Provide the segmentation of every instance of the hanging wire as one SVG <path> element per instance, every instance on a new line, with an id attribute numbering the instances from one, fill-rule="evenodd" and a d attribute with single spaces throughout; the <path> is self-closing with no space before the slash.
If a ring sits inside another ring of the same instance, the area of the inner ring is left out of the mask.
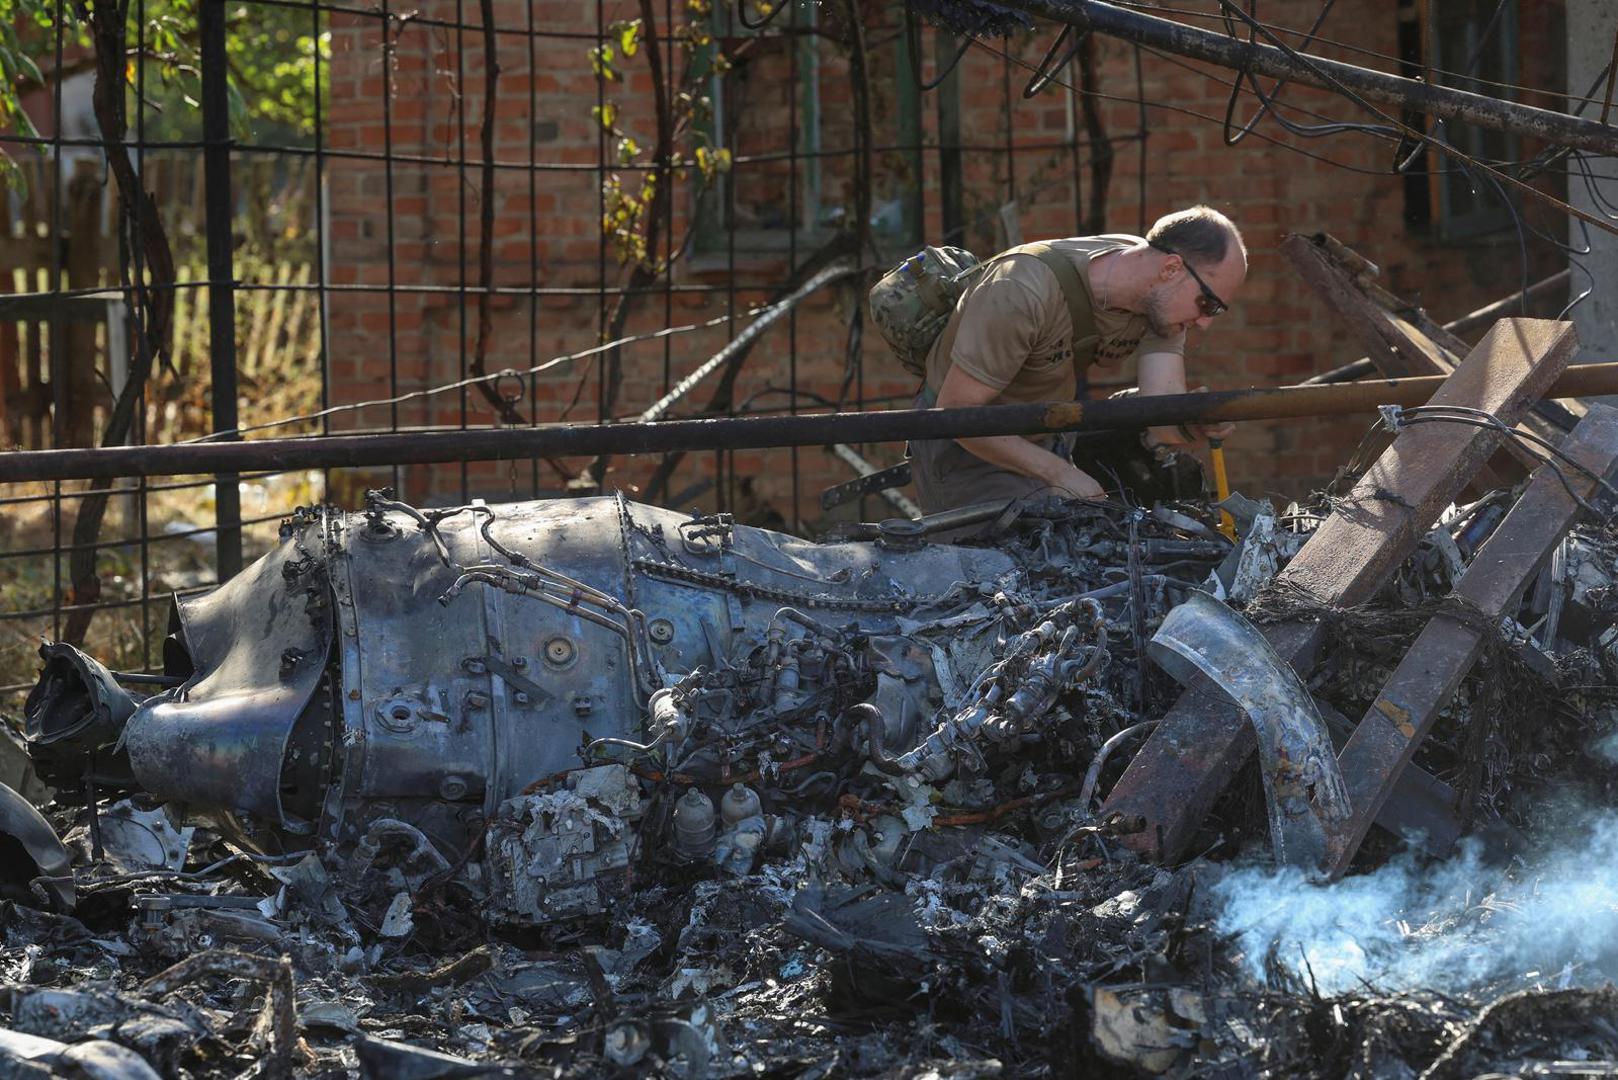
<path id="1" fill-rule="evenodd" d="M 1050 83 L 1056 72 L 1065 68 L 1078 52 L 1092 32 L 1087 29 L 1079 33 L 1071 46 L 1058 62 L 1051 64 L 1052 59 L 1074 29 L 1071 24 L 1064 24 L 1063 28 L 1056 40 L 1040 62 L 1035 73 L 1023 89 L 1022 94 L 1023 99 L 1030 99 L 1042 92 Z"/>
<path id="2" fill-rule="evenodd" d="M 750 32 L 756 32 L 770 25 L 779 15 L 781 11 L 793 4 L 797 0 L 779 0 L 767 13 L 763 18 L 756 22 L 750 21 L 745 14 L 747 0 L 738 0 L 736 7 L 736 13 L 737 21 Z"/>
<path id="3" fill-rule="evenodd" d="M 1247 136 L 1272 109 L 1273 100 L 1289 82 L 1284 78 L 1278 79 L 1267 98 L 1252 73 L 1244 67 L 1233 82 L 1225 113 L 1223 136 L 1225 145 L 1234 146 Z M 1249 82 L 1254 96 L 1261 102 L 1258 110 L 1233 136 L 1231 128 L 1243 78 Z M 1336 0 L 1325 0 L 1300 47 L 1306 48 L 1312 43 Z M 1226 13 L 1224 19 L 1230 36 L 1236 37 L 1236 28 Z M 1249 29 L 1248 44 L 1255 44 L 1254 31 Z M 1256 13 L 1257 0 L 1251 0 L 1250 9 Z M 1287 122 L 1277 115 L 1276 120 L 1287 127 Z"/>
<path id="4" fill-rule="evenodd" d="M 466 378 L 395 396 L 334 406 L 311 413 L 285 417 L 228 431 L 218 431 L 180 441 L 176 445 L 210 442 L 253 432 L 323 419 L 335 415 L 419 400 L 485 383 L 494 383 L 511 378 L 537 375 L 565 363 L 594 356 L 633 343 L 658 340 L 722 325 L 731 321 L 732 315 L 726 314 L 701 322 L 627 336 L 571 353 L 559 355 L 525 369 L 508 369 Z M 738 314 L 744 317 L 761 315 L 778 306 L 778 302 L 750 308 Z"/>
<path id="5" fill-rule="evenodd" d="M 1089 96 L 1101 100 L 1118 102 L 1139 106 L 1143 112 L 1149 109 L 1170 112 L 1195 118 L 1214 124 L 1220 124 L 1220 118 L 1188 107 L 1148 99 L 1141 95 L 1131 96 L 1089 91 Z M 1256 130 L 1252 134 L 1261 141 L 1347 172 L 1364 175 L 1387 176 L 1386 168 L 1369 168 L 1315 153 Z M 973 44 L 994 56 L 1007 57 L 1006 52 L 980 40 L 975 40 Z M 1174 58 L 1148 47 L 1139 47 L 1142 52 L 1167 59 Z M 1012 56 L 1011 61 L 1032 72 L 1033 64 Z M 1058 86 L 1073 90 L 1072 85 L 1054 76 L 1051 81 Z M 1187 69 L 1206 75 L 1206 73 L 1185 63 Z"/>
<path id="6" fill-rule="evenodd" d="M 1562 211 L 1618 235 L 1618 227 L 1568 204 L 1490 166 L 1445 141 L 1411 127 L 1386 113 L 1316 64 L 1314 59 L 1293 49 L 1250 17 L 1231 0 L 1219 0 L 1221 7 L 1260 33 L 1289 59 L 1308 68 L 1332 89 L 1381 121 L 1434 148 L 1449 157 L 1476 169 L 1486 171 L 1517 190 L 1531 193 L 1534 197 L 1556 205 Z"/>
<path id="7" fill-rule="evenodd" d="M 1502 91 L 1534 94 L 1550 100 L 1558 105 L 1576 101 L 1592 103 L 1601 99 L 1593 97 L 1593 89 L 1582 98 L 1542 87 L 1474 77 L 1473 81 L 1481 86 Z M 1150 14 L 1158 17 L 1175 16 L 1205 20 L 1222 20 L 1226 18 L 1225 13 L 1164 6 L 1142 0 L 1109 0 L 1117 6 Z M 1406 63 L 1403 57 L 1324 35 L 1317 35 L 1314 40 L 1319 45 L 1396 65 Z M 1275 33 L 1303 37 L 1307 32 L 1297 28 L 1258 19 L 1258 24 Z M 1432 68 L 1434 75 L 1456 76 L 1457 72 L 1442 68 Z"/>
<path id="8" fill-rule="evenodd" d="M 1457 81 L 1479 83 L 1475 78 L 1476 69 L 1484 54 L 1484 50 L 1495 30 L 1505 9 L 1507 0 L 1498 0 L 1496 7 L 1486 27 L 1475 46 L 1469 59 L 1464 72 L 1459 75 Z M 1395 171 L 1402 172 L 1404 167 L 1413 164 L 1426 148 L 1419 144 L 1399 167 L 1396 164 Z M 1445 121 L 1440 117 L 1434 122 L 1435 130 L 1442 132 Z M 1435 68 L 1428 68 L 1436 74 L 1452 75 L 1452 73 Z"/>
<path id="9" fill-rule="evenodd" d="M 943 71 L 930 81 L 923 80 L 921 73 L 920 32 L 910 0 L 906 0 L 904 7 L 904 29 L 907 39 L 910 64 L 913 78 L 921 93 L 931 92 L 947 80 L 976 39 L 970 35 L 964 36 L 961 45 Z"/>
<path id="10" fill-rule="evenodd" d="M 1526 237 L 1530 233 L 1569 255 L 1569 262 L 1593 281 L 1593 275 L 1573 257 L 1589 253 L 1588 225 L 1592 224 L 1618 234 L 1618 228 L 1502 172 L 1496 165 L 1482 162 L 1441 140 L 1414 130 L 1386 115 L 1310 63 L 1309 59 L 1266 34 L 1279 50 L 1290 55 L 1294 61 L 1313 68 L 1341 94 L 1389 124 L 1325 120 L 1318 124 L 1299 124 L 1281 115 L 1274 97 L 1286 80 L 1280 80 L 1270 94 L 1263 93 L 1249 72 L 1242 71 L 1229 83 L 1174 56 L 1149 48 L 1145 51 L 1233 88 L 1222 125 L 1229 144 L 1235 97 L 1245 77 L 1261 102 L 1261 109 L 1234 138 L 1238 141 L 1251 133 L 1268 143 L 1355 173 L 1387 175 L 1385 171 L 1360 167 L 1311 152 L 1256 131 L 1256 123 L 1265 113 L 1274 117 L 1283 129 L 1300 137 L 1315 138 L 1350 132 L 1397 140 L 1411 138 L 1418 143 L 1418 153 L 1397 168 L 1404 175 L 1444 175 L 1444 169 L 1414 170 L 1409 167 L 1429 144 L 1447 155 L 1476 185 L 1480 177 L 1495 190 L 1517 230 L 1525 311 L 1529 271 Z M 1576 246 L 1528 225 L 1504 187 L 1508 186 L 1577 219 L 1585 244 Z M 1245 24 L 1253 41 L 1265 24 L 1237 8 L 1230 0 L 1220 0 L 1231 36 L 1237 34 L 1233 14 Z M 1114 95 L 1096 94 L 1099 98 L 1135 102 L 1145 107 L 1160 108 L 1212 121 L 1212 117 L 1181 106 L 1145 101 L 1142 92 L 1134 99 Z M 1318 30 L 1333 2 L 1327 0 L 1306 37 L 1318 41 Z M 979 47 L 1027 68 L 1031 66 L 1006 52 L 978 40 Z M 1593 292 L 1587 288 L 1572 300 L 1562 312 L 1564 316 Z M 1591 93 L 1618 68 L 1616 61 L 1591 85 Z M 1618 214 L 1612 213 L 1604 199 L 1599 202 L 1603 218 L 1618 223 Z M 1576 162 L 1575 168 L 1589 168 L 1578 151 L 1567 151 L 1569 157 Z M 1480 44 L 1467 67 L 1474 68 L 1482 53 Z M 1594 181 L 1586 176 L 1587 187 L 1594 187 Z M 1048 80 L 1069 86 L 1055 77 Z M 1319 114 L 1301 110 L 1318 118 Z"/>
<path id="11" fill-rule="evenodd" d="M 1513 428 L 1488 410 L 1456 405 L 1426 405 L 1402 408 L 1396 406 L 1386 407 L 1384 415 L 1390 418 L 1396 430 L 1408 425 L 1437 422 L 1458 424 L 1496 431 L 1511 439 L 1553 470 L 1569 495 L 1580 508 L 1604 523 L 1618 510 L 1618 489 L 1604 477 L 1577 460 L 1554 443 L 1530 431 Z M 1564 464 L 1583 474 L 1605 493 L 1613 510 L 1602 512 L 1576 492 L 1563 468 Z M 1535 448 L 1547 455 L 1542 457 Z"/>

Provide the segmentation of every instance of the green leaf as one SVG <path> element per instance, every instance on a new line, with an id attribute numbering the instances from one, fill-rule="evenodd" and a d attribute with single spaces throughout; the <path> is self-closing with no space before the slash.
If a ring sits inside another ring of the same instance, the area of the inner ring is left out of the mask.
<path id="1" fill-rule="evenodd" d="M 28 138 L 41 138 L 40 133 L 28 113 L 21 109 L 17 109 L 13 118 L 16 124 L 19 134 Z"/>
<path id="2" fill-rule="evenodd" d="M 0 187 L 8 188 L 22 194 L 26 193 L 26 177 L 13 158 L 0 146 Z"/>
<path id="3" fill-rule="evenodd" d="M 44 79 L 38 66 L 27 54 L 19 51 L 11 54 L 10 58 L 23 78 L 33 82 L 43 84 Z"/>
<path id="4" fill-rule="evenodd" d="M 250 138 L 252 134 L 252 116 L 248 103 L 233 79 L 227 79 L 226 86 L 230 127 L 237 138 Z"/>
<path id="5" fill-rule="evenodd" d="M 636 19 L 623 24 L 619 30 L 619 45 L 624 57 L 628 58 L 635 56 L 638 51 L 642 32 L 642 23 L 640 19 Z"/>
<path id="6" fill-rule="evenodd" d="M 598 77 L 610 81 L 616 80 L 620 74 L 612 62 L 616 55 L 611 44 L 603 44 L 589 50 L 589 56 L 594 74 Z"/>

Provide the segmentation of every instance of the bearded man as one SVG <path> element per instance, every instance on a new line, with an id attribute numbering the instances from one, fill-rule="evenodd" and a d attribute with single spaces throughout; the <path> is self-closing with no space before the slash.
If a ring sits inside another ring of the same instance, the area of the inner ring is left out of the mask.
<path id="1" fill-rule="evenodd" d="M 1144 238 L 1119 234 L 1059 239 L 1018 247 L 993 258 L 964 293 L 929 355 L 918 406 L 942 408 L 1083 399 L 1091 364 L 1112 367 L 1134 356 L 1140 395 L 1174 394 L 1187 392 L 1184 352 L 1187 328 L 1207 328 L 1237 294 L 1247 274 L 1246 250 L 1239 231 L 1225 215 L 1204 205 L 1160 217 Z M 1060 435 L 915 440 L 911 447 L 913 479 L 923 510 L 930 513 L 973 503 L 1046 494 L 1100 498 L 1103 486 L 1074 463 Z M 1148 444 L 1183 450 L 1205 439 L 1228 437 L 1231 424 L 1149 428 Z"/>

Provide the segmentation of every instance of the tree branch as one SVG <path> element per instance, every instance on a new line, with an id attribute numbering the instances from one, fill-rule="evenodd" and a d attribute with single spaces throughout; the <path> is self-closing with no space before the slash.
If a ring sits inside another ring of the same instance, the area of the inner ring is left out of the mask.
<path id="1" fill-rule="evenodd" d="M 101 445 L 108 447 L 126 444 L 133 428 L 136 410 L 155 365 L 169 361 L 175 274 L 171 250 L 155 201 L 142 186 L 123 141 L 127 126 L 125 80 L 127 0 L 78 0 L 77 11 L 91 29 L 97 72 L 92 101 L 108 164 L 119 189 L 119 222 L 128 238 L 119 272 L 128 298 L 130 323 L 135 340 L 128 377 L 108 420 Z M 74 526 L 74 549 L 70 559 L 71 601 L 76 605 L 92 604 L 101 597 L 95 551 L 109 496 L 110 480 L 95 480 L 82 502 Z M 64 629 L 64 640 L 80 645 L 94 615 L 93 607 L 72 612 Z M 131 267 L 129 253 L 139 250 L 145 265 Z M 67 358 L 68 362 L 93 362 L 92 358 Z"/>
<path id="2" fill-rule="evenodd" d="M 653 0 L 639 0 L 647 64 L 653 88 L 657 127 L 657 140 L 653 155 L 655 186 L 652 199 L 646 210 L 645 257 L 636 260 L 630 269 L 609 318 L 605 334 L 607 341 L 621 338 L 633 304 L 644 290 L 672 268 L 658 265 L 658 252 L 671 195 L 675 132 L 676 126 L 664 78 L 662 58 Z M 616 347 L 607 353 L 600 371 L 604 381 L 603 408 L 605 417 L 612 414 L 622 388 L 622 348 Z M 602 455 L 591 462 L 585 473 L 598 489 L 603 482 L 609 461 L 608 456 Z"/>
<path id="3" fill-rule="evenodd" d="M 480 168 L 481 180 L 478 315 L 478 331 L 470 374 L 480 379 L 487 374 L 486 360 L 489 341 L 493 333 L 492 293 L 494 272 L 493 259 L 495 205 L 495 135 L 498 81 L 500 73 L 495 25 L 494 0 L 480 0 L 485 58 L 485 82 L 481 136 L 482 164 Z M 521 425 L 527 422 L 511 401 L 499 396 L 493 384 L 487 380 L 475 384 L 486 401 L 504 423 Z"/>

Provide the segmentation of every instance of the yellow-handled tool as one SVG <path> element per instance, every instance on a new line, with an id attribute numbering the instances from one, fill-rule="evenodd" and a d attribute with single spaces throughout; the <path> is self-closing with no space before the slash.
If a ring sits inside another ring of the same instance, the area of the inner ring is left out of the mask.
<path id="1" fill-rule="evenodd" d="M 1214 476 L 1217 498 L 1221 503 L 1228 497 L 1230 492 L 1221 440 L 1209 438 L 1210 458 Z M 1221 508 L 1219 515 L 1219 523 L 1218 528 L 1221 533 L 1234 542 L 1235 538 L 1235 528 L 1233 516 Z"/>

